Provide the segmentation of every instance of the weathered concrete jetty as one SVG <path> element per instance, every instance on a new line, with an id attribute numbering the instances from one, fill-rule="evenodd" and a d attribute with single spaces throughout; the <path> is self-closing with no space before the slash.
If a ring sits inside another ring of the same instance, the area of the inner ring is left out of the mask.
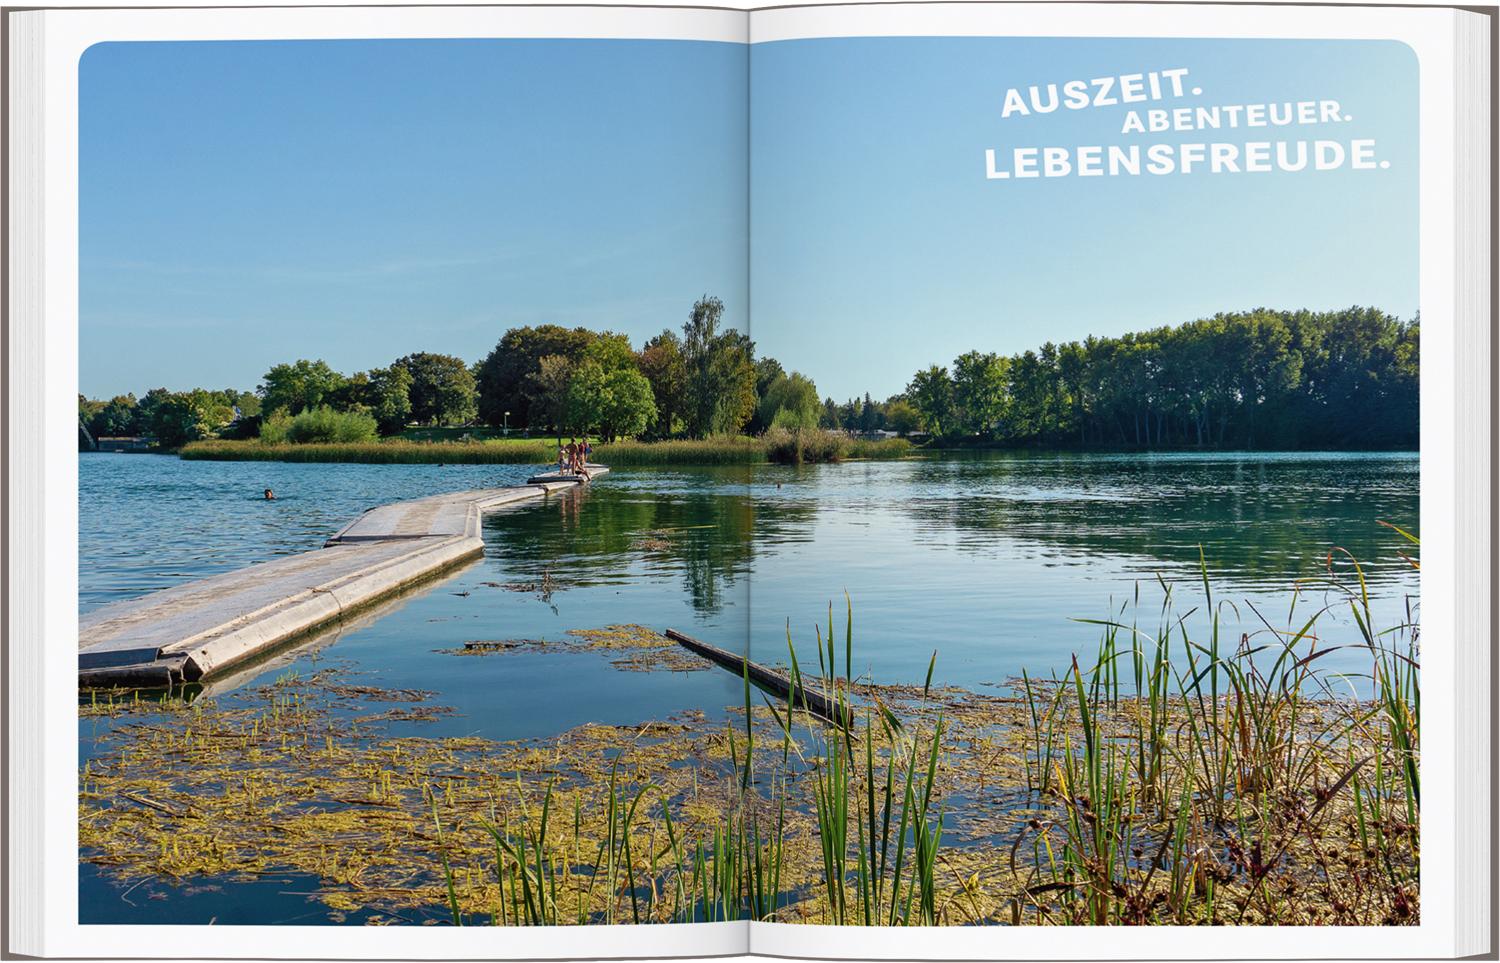
<path id="1" fill-rule="evenodd" d="M 465 491 L 398 502 L 369 510 L 329 538 L 323 548 L 254 565 L 101 608 L 79 619 L 79 686 L 162 686 L 202 680 L 340 619 L 482 553 L 482 518 L 487 512 L 581 484 L 580 476 L 551 472 L 531 478 L 525 486 Z M 590 465 L 592 479 L 608 473 L 607 467 Z"/>

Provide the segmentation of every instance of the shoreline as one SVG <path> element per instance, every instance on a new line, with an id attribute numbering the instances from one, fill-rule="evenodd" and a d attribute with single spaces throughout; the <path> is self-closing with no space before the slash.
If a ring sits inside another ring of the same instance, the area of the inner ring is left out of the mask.
<path id="1" fill-rule="evenodd" d="M 79 454 L 142 454 L 175 455 L 187 461 L 275 461 L 292 463 L 359 464 L 545 464 L 555 460 L 555 441 L 537 439 L 454 441 L 413 441 L 399 438 L 375 443 L 286 444 L 268 445 L 253 441 L 196 441 L 175 451 L 83 452 Z M 1292 449 L 1261 449 L 1194 447 L 1143 449 L 1103 447 L 1041 447 L 987 444 L 930 446 L 898 438 L 881 440 L 849 439 L 848 450 L 835 458 L 804 458 L 807 463 L 983 455 L 1010 455 L 1039 457 L 1138 456 L 1146 457 L 1215 456 L 1287 456 L 1419 455 L 1420 451 L 1408 448 Z M 769 447 L 760 438 L 745 438 L 602 443 L 595 447 L 600 457 L 619 467 L 747 465 L 788 463 L 772 457 Z"/>
<path id="2" fill-rule="evenodd" d="M 177 452 L 182 460 L 273 461 L 318 463 L 415 464 L 547 464 L 555 462 L 557 446 L 553 440 L 463 441 L 428 442 L 393 439 L 375 443 L 266 444 L 256 441 L 203 441 L 190 443 Z M 872 459 L 899 459 L 912 455 L 916 447 L 904 439 L 828 439 L 829 432 L 812 433 L 798 445 L 795 439 L 739 436 L 698 440 L 670 440 L 654 442 L 622 441 L 594 445 L 596 458 L 620 467 L 746 465 L 780 463 L 818 463 Z"/>
<path id="3" fill-rule="evenodd" d="M 1377 701 L 1300 694 L 1315 670 L 1288 665 L 1253 686 L 1234 678 L 1238 654 L 1217 674 L 1215 699 L 1201 680 L 1182 692 L 1159 684 L 1188 650 L 1164 652 L 1107 634 L 1093 666 L 1020 681 L 1007 696 L 926 684 L 876 684 L 849 679 L 849 667 L 833 662 L 811 679 L 858 716 L 852 735 L 802 712 L 751 697 L 714 715 L 667 710 L 632 723 L 590 722 L 536 738 L 424 736 L 416 728 L 453 712 L 427 691 L 371 687 L 333 667 L 284 675 L 219 703 L 104 701 L 80 705 L 80 718 L 110 719 L 101 748 L 81 771 L 80 860 L 136 879 L 252 882 L 290 870 L 319 880 L 304 897 L 322 904 L 331 921 L 523 925 L 698 922 L 738 918 L 841 925 L 1193 924 L 1404 925 L 1420 923 L 1416 728 L 1398 740 L 1385 727 L 1403 718 Z M 641 672 L 637 659 L 676 649 L 645 626 L 608 626 L 552 644 Z M 1410 705 L 1416 682 L 1395 648 L 1371 650 L 1381 672 L 1394 671 L 1398 704 Z M 1116 659 L 1147 666 L 1140 684 L 1121 684 Z M 452 654 L 501 661 L 525 656 L 521 647 Z M 907 848 L 906 864 L 875 859 L 885 846 Z M 680 671 L 668 658 L 644 671 Z"/>

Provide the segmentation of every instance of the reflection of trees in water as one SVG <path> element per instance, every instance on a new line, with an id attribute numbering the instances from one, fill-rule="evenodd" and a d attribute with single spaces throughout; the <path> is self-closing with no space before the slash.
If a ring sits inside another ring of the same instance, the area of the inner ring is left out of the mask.
<path id="1" fill-rule="evenodd" d="M 956 534 L 959 548 L 982 553 L 1029 542 L 1040 552 L 1084 559 L 1101 555 L 1140 558 L 1172 566 L 1195 565 L 1200 544 L 1212 570 L 1224 577 L 1282 584 L 1289 577 L 1318 574 L 1332 548 L 1347 548 L 1374 577 L 1411 578 L 1411 568 L 1394 553 L 1402 547 L 1377 518 L 1415 529 L 1418 519 L 1418 476 L 1416 460 L 1275 461 L 1251 458 L 1203 461 L 1120 459 L 1031 459 L 930 462 L 915 466 L 906 499 L 896 508 L 945 541 Z"/>
<path id="2" fill-rule="evenodd" d="M 954 549 L 960 553 L 1037 559 L 1037 564 L 1086 566 L 1108 556 L 1145 571 L 1196 571 L 1199 545 L 1216 577 L 1282 589 L 1292 578 L 1322 574 L 1330 549 L 1347 548 L 1376 580 L 1413 584 L 1412 569 L 1396 555 L 1401 540 L 1375 523 L 1378 518 L 1411 528 L 1418 524 L 1418 464 L 1415 458 L 1224 455 L 1203 458 L 1004 453 L 983 453 L 898 462 L 766 470 L 757 489 L 756 520 L 760 554 L 770 556 L 816 537 L 819 523 L 837 525 L 854 516 L 898 552 L 902 539 Z M 778 480 L 787 484 L 785 491 L 768 488 Z"/>
<path id="3" fill-rule="evenodd" d="M 711 615 L 734 601 L 728 590 L 750 567 L 750 541 L 755 515 L 749 498 L 712 488 L 661 493 L 620 487 L 591 486 L 562 495 L 543 510 L 525 510 L 493 516 L 486 523 L 494 528 L 495 537 L 487 541 L 487 554 L 504 562 L 508 571 L 520 577 L 539 580 L 546 571 L 558 589 L 629 582 L 636 570 L 651 578 L 679 573 L 694 610 Z"/>

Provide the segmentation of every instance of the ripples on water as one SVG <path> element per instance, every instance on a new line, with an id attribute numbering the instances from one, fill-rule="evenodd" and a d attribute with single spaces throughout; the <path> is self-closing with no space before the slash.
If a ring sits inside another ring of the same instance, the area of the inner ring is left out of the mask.
<path id="1" fill-rule="evenodd" d="M 1024 668 L 1042 676 L 1095 649 L 1100 629 L 1073 620 L 1117 613 L 1142 585 L 1141 624 L 1153 629 L 1160 602 L 1157 575 L 1172 583 L 1181 612 L 1201 604 L 1197 549 L 1202 545 L 1224 609 L 1226 644 L 1259 627 L 1245 601 L 1283 621 L 1293 581 L 1318 574 L 1331 546 L 1343 546 L 1367 563 L 1379 623 L 1398 622 L 1418 580 L 1395 552 L 1401 543 L 1375 519 L 1416 526 L 1419 466 L 1414 455 L 992 456 L 830 466 L 619 470 L 583 491 L 504 509 L 486 519 L 484 560 L 298 645 L 283 657 L 215 684 L 222 689 L 333 665 L 354 682 L 397 688 L 419 686 L 456 711 L 428 722 L 392 723 L 391 735 L 478 736 L 499 740 L 550 736 L 587 722 L 632 726 L 696 708 L 717 719 L 743 698 L 740 678 L 724 671 L 622 673 L 604 656 L 543 645 L 539 651 L 478 657 L 451 654 L 468 640 L 564 640 L 567 630 L 632 622 L 684 631 L 732 648 L 750 638 L 753 659 L 784 663 L 789 628 L 804 666 L 817 665 L 813 627 L 833 603 L 841 641 L 845 590 L 854 603 L 856 669 L 883 682 L 919 682 L 937 649 L 937 681 L 977 687 L 1003 682 Z M 524 481 L 528 466 L 317 465 L 182 461 L 144 455 L 83 455 L 80 464 L 80 610 L 317 546 L 361 510 L 396 499 Z M 85 869 L 78 882 L 84 922 L 244 920 L 322 921 L 293 890 L 316 888 L 281 879 L 272 887 L 221 881 L 202 887 L 151 886 L 165 900 L 140 910 L 119 901 L 124 884 Z M 80 718 L 80 764 L 97 750 L 109 720 Z M 1357 673 L 1360 660 L 1341 650 L 1319 664 Z M 1324 627 L 1333 644 L 1353 634 L 1346 616 Z"/>
<path id="2" fill-rule="evenodd" d="M 1380 519 L 1417 527 L 1419 462 L 1413 454 L 1127 455 L 997 455 L 828 466 L 620 470 L 575 496 L 520 507 L 488 519 L 486 560 L 457 577 L 471 596 L 430 593 L 418 633 L 438 637 L 441 622 L 471 618 L 508 637 L 546 637 L 573 628 L 628 621 L 688 628 L 729 646 L 751 636 L 755 658 L 784 659 L 788 622 L 799 649 L 812 646 L 813 624 L 848 592 L 854 603 L 860 665 L 889 682 L 919 679 L 934 648 L 940 650 L 939 676 L 963 684 L 1002 681 L 1023 667 L 1042 672 L 1093 646 L 1098 629 L 1071 620 L 1109 615 L 1142 588 L 1143 613 L 1158 611 L 1158 575 L 1173 584 L 1182 611 L 1201 603 L 1200 546 L 1220 597 L 1284 617 L 1294 582 L 1322 574 L 1331 548 L 1342 547 L 1365 563 L 1381 617 L 1397 621 L 1418 582 Z M 317 465 L 182 461 L 155 456 L 81 455 L 81 610 L 279 555 L 312 549 L 361 510 L 399 498 L 524 481 L 529 466 Z M 554 587 L 546 599 L 494 587 L 545 579 Z M 1227 632 L 1260 627 L 1251 611 L 1226 614 Z M 396 633 L 401 617 L 365 629 L 372 639 Z M 378 657 L 387 662 L 412 658 L 408 624 L 406 649 Z M 275 503 L 258 498 L 265 486 L 277 490 Z"/>
<path id="3" fill-rule="evenodd" d="M 324 540 L 365 509 L 397 500 L 471 488 L 521 483 L 536 470 L 531 466 L 331 465 L 260 462 L 197 462 L 156 455 L 93 453 L 79 455 L 80 611 L 283 555 L 321 547 Z M 262 498 L 266 487 L 277 493 L 275 502 Z"/>

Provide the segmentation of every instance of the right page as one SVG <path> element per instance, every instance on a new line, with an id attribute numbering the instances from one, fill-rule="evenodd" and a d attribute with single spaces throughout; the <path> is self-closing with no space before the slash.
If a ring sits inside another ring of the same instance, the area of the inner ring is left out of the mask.
<path id="1" fill-rule="evenodd" d="M 786 742 L 787 806 L 816 818 L 818 846 L 782 885 L 800 894 L 776 919 L 811 927 L 755 926 L 755 953 L 946 958 L 1130 953 L 1135 938 L 1061 943 L 1053 931 L 985 938 L 974 925 L 1256 925 L 1258 955 L 1369 945 L 1397 955 L 1430 945 L 1448 907 L 1423 900 L 1420 792 L 1421 450 L 1422 86 L 1433 75 L 1421 51 L 1446 14 L 1362 17 L 1361 12 L 1049 7 L 932 4 L 766 10 L 752 15 L 751 332 L 760 351 L 784 365 L 784 400 L 767 421 L 795 456 L 757 480 L 751 659 L 812 676 L 853 728 L 794 718 Z M 1173 953 L 1229 952 L 1229 943 L 1184 936 Z M 858 935 L 870 925 L 954 928 L 941 933 Z"/>

